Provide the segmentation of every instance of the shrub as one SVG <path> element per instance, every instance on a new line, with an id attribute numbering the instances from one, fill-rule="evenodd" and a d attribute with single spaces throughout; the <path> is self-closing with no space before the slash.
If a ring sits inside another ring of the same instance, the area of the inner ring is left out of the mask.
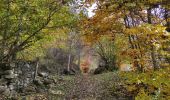
<path id="1" fill-rule="evenodd" d="M 144 73 L 125 72 L 120 72 L 121 77 L 123 78 L 125 82 L 124 87 L 126 87 L 126 89 L 136 97 L 136 100 L 150 100 L 147 98 L 158 99 L 164 99 L 169 100 L 170 98 L 170 79 L 169 81 L 170 75 L 170 68 L 165 68 L 157 71 L 153 71 Z"/>

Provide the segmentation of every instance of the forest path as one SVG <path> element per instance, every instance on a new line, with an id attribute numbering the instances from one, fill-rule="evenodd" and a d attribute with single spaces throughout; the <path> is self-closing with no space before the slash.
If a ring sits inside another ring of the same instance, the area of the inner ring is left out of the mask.
<path id="1" fill-rule="evenodd" d="M 80 76 L 77 76 L 74 81 L 75 83 L 71 90 L 70 90 L 67 98 L 75 100 L 74 99 L 88 100 L 96 97 L 97 93 L 96 94 L 97 85 L 98 85 L 94 78 L 90 75 L 88 74 L 84 74 Z"/>
<path id="2" fill-rule="evenodd" d="M 120 81 L 117 75 L 113 73 L 105 73 L 107 74 L 95 75 L 85 74 L 78 76 L 77 75 L 74 81 L 74 84 L 66 96 L 66 100 L 128 100 L 121 93 L 121 97 L 119 94 L 119 93 L 121 90 L 121 88 L 118 92 L 118 94 L 113 93 L 115 88 L 120 88 L 116 86 L 119 86 Z"/>
<path id="3" fill-rule="evenodd" d="M 28 95 L 28 96 L 24 98 L 33 98 L 31 99 L 26 99 L 29 100 L 135 100 L 130 97 L 129 99 L 129 95 L 126 91 L 122 86 L 122 81 L 119 76 L 117 72 L 110 72 L 106 73 L 96 75 L 88 74 L 87 74 L 71 76 L 63 76 L 63 78 L 55 77 L 53 77 L 57 79 L 55 84 L 51 85 L 49 91 L 48 89 L 48 93 L 40 93 Z M 42 99 L 42 97 L 46 98 L 47 99 Z M 4 98 L 3 100 L 5 100 Z"/>

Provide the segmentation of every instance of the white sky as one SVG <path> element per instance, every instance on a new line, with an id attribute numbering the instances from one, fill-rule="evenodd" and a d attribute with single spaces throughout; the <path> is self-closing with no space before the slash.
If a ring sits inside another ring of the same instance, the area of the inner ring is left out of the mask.
<path id="1" fill-rule="evenodd" d="M 88 16 L 91 17 L 92 17 L 96 14 L 92 11 L 96 9 L 97 9 L 97 4 L 95 3 L 93 4 L 92 5 L 92 6 L 87 9 L 88 11 Z"/>

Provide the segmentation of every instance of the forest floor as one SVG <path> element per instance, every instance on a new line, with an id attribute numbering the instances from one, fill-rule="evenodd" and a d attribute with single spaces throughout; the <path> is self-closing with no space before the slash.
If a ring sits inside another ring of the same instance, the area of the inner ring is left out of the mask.
<path id="1" fill-rule="evenodd" d="M 47 81 L 45 81 L 46 77 L 45 79 L 39 78 L 41 84 L 31 84 L 28 86 L 24 88 L 22 88 L 22 92 L 17 92 L 17 96 L 13 99 L 9 99 L 5 97 L 0 95 L 0 100 L 170 100 L 170 84 L 169 78 L 170 76 L 170 71 L 169 67 L 167 68 L 161 69 L 157 71 L 151 72 L 140 73 L 130 72 L 121 72 L 117 71 L 113 72 L 107 72 L 102 74 L 94 75 L 90 74 L 68 75 L 61 76 L 55 75 L 50 75 Z M 53 80 L 50 83 L 49 80 Z M 51 84 L 46 84 L 49 83 Z"/>
<path id="2" fill-rule="evenodd" d="M 123 86 L 123 84 L 122 80 L 119 76 L 118 72 L 107 72 L 109 73 L 105 73 L 96 75 L 87 74 L 79 75 L 58 76 L 59 75 L 54 76 L 50 76 L 54 79 L 55 79 L 55 83 L 49 85 L 48 88 L 47 92 L 39 93 L 32 93 L 28 95 L 23 96 L 16 100 L 133 100 L 133 98 L 131 97 Z"/>

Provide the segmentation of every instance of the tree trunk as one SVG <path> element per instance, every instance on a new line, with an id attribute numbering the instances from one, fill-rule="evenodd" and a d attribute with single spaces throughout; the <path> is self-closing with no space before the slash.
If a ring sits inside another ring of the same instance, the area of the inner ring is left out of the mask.
<path id="1" fill-rule="evenodd" d="M 169 32 L 170 32 L 170 20 L 167 19 L 170 18 L 170 9 L 165 9 L 165 13 L 164 17 L 166 21 L 166 28 L 167 26 L 166 31 Z M 163 49 L 165 50 L 163 51 L 170 52 L 170 46 L 167 41 L 164 45 Z M 166 54 L 166 57 L 164 54 L 164 59 L 165 57 L 166 62 L 170 64 L 170 56 L 169 58 Z M 165 37 L 166 39 L 166 36 Z M 168 37 L 168 36 L 167 35 L 167 37 Z"/>
<path id="2" fill-rule="evenodd" d="M 137 56 L 135 57 L 134 58 L 134 62 L 133 62 L 135 67 L 137 67 L 137 70 L 141 72 L 142 72 L 142 69 L 140 65 L 138 59 L 141 57 Z M 134 39 L 134 35 L 130 35 L 128 36 L 129 42 L 130 44 L 132 49 L 138 49 L 136 44 L 133 43 Z M 126 28 L 130 28 L 128 17 L 127 16 L 124 18 L 125 26 Z"/>
<path id="3" fill-rule="evenodd" d="M 164 17 L 166 21 L 166 28 L 167 26 L 166 31 L 170 32 L 170 21 L 167 19 L 170 18 L 170 10 L 169 9 L 165 9 L 165 13 Z"/>
<path id="4" fill-rule="evenodd" d="M 81 54 L 81 50 L 80 50 L 81 48 L 80 47 L 78 48 L 78 67 L 80 69 L 80 60 L 81 60 L 81 55 L 80 55 Z M 80 46 L 80 45 L 79 45 Z"/>
<path id="5" fill-rule="evenodd" d="M 70 72 L 70 68 L 71 58 L 71 54 L 69 52 L 68 59 L 67 71 Z"/>
<path id="6" fill-rule="evenodd" d="M 151 56 L 154 69 L 155 70 L 157 70 L 159 68 L 156 56 L 158 56 L 156 54 L 156 50 L 154 46 L 151 46 Z"/>
<path id="7" fill-rule="evenodd" d="M 34 74 L 34 80 L 38 79 L 37 78 L 39 65 L 39 61 L 37 59 L 37 62 Z"/>
<path id="8" fill-rule="evenodd" d="M 159 68 L 158 61 L 157 60 L 156 49 L 153 44 L 152 46 L 151 44 L 151 56 L 154 69 L 155 70 Z M 147 12 L 148 22 L 150 24 L 152 24 L 151 11 L 152 9 L 150 7 L 148 10 L 147 8 Z"/>

